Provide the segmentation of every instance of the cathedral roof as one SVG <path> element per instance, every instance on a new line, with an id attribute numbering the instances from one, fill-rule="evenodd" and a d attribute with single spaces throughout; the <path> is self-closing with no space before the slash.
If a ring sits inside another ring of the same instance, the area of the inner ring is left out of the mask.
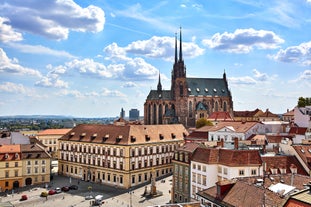
<path id="1" fill-rule="evenodd" d="M 188 94 L 198 96 L 196 95 L 211 96 L 230 96 L 230 93 L 225 80 L 220 78 L 186 78 L 187 83 L 188 87 Z"/>
<path id="2" fill-rule="evenodd" d="M 156 90 L 151 90 L 148 96 L 147 95 L 147 100 L 172 100 L 171 91 L 169 90 L 163 90 L 160 92 L 159 92 Z"/>

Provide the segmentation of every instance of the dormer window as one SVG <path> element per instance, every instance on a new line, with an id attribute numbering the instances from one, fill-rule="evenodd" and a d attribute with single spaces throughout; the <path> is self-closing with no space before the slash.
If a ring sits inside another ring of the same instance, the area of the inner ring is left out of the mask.
<path id="1" fill-rule="evenodd" d="M 8 153 L 5 154 L 5 159 L 8 159 Z"/>
<path id="2" fill-rule="evenodd" d="M 135 142 L 136 140 L 137 139 L 133 136 L 131 136 L 131 142 Z"/>
<path id="3" fill-rule="evenodd" d="M 216 94 L 217 91 L 218 90 L 214 88 L 213 90 Z"/>
<path id="4" fill-rule="evenodd" d="M 208 92 L 208 88 L 205 88 L 204 90 L 207 94 Z"/>
<path id="5" fill-rule="evenodd" d="M 165 139 L 163 138 L 165 137 L 161 134 L 159 134 L 160 141 L 161 140 Z"/>
<path id="6" fill-rule="evenodd" d="M 191 92 L 191 88 L 188 88 L 188 92 Z"/>
<path id="7" fill-rule="evenodd" d="M 145 139 L 146 141 L 150 141 L 150 136 L 149 135 L 145 135 Z"/>
<path id="8" fill-rule="evenodd" d="M 123 136 L 121 135 L 119 135 L 116 139 L 117 142 L 120 142 L 122 140 Z"/>
<path id="9" fill-rule="evenodd" d="M 103 138 L 102 142 L 103 141 L 104 142 L 109 138 L 109 134 L 106 134 Z"/>
<path id="10" fill-rule="evenodd" d="M 17 159 L 19 157 L 18 153 L 15 153 L 15 158 Z"/>
<path id="11" fill-rule="evenodd" d="M 200 92 L 200 89 L 198 88 L 195 89 L 197 90 L 195 91 Z"/>
<path id="12" fill-rule="evenodd" d="M 173 133 L 171 133 L 172 140 L 173 139 L 177 138 L 175 137 L 177 136 Z"/>

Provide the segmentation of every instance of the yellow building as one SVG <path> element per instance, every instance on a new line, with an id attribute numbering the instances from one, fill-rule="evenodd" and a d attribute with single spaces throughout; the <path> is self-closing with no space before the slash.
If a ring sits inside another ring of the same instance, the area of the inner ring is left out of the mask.
<path id="1" fill-rule="evenodd" d="M 23 176 L 22 186 L 32 185 L 37 184 L 46 183 L 50 182 L 51 164 L 51 155 L 47 153 L 44 149 L 37 144 L 23 144 L 25 145 L 21 145 L 22 159 L 22 178 Z"/>
<path id="2" fill-rule="evenodd" d="M 36 136 L 36 138 L 40 141 L 46 146 L 47 146 L 47 151 L 51 154 L 53 158 L 57 158 L 58 143 L 58 139 L 64 135 L 72 129 L 45 129 L 47 130 L 40 131 Z"/>
<path id="3" fill-rule="evenodd" d="M 184 137 L 189 134 L 182 124 L 166 125 L 132 125 L 116 123 L 113 125 L 89 124 L 82 124 L 75 127 L 68 133 L 59 139 L 59 174 L 94 182 L 107 184 L 126 189 L 150 181 L 153 172 L 156 178 L 172 174 L 172 159 L 175 150 L 184 142 Z"/>
<path id="4" fill-rule="evenodd" d="M 21 149 L 20 145 L 0 145 L 0 192 L 2 192 L 14 189 L 19 187 L 22 186 L 22 166 L 21 153 Z"/>

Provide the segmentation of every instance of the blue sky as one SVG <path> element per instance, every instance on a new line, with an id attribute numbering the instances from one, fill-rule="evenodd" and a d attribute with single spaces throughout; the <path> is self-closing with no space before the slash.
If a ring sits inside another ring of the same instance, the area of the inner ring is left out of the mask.
<path id="1" fill-rule="evenodd" d="M 309 31 L 311 27 L 311 0 L 254 1 L 246 0 L 170 1 L 139 1 L 91 0 L 87 1 L 69 0 L 0 0 L 0 115 L 67 115 L 79 117 L 112 117 L 119 116 L 122 107 L 128 116 L 129 109 L 136 108 L 143 114 L 143 106 L 150 89 L 156 89 L 159 72 L 161 76 L 163 89 L 170 89 L 170 80 L 174 54 L 174 42 L 175 34 L 182 26 L 183 56 L 187 69 L 187 77 L 220 78 L 226 72 L 234 103 L 234 110 L 268 109 L 274 113 L 285 113 L 287 109 L 292 109 L 297 103 L 298 97 L 311 97 L 311 36 Z"/>

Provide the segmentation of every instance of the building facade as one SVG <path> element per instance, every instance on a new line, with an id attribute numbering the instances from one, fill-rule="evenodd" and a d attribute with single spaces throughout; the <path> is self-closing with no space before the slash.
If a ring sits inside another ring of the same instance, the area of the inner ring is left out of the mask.
<path id="1" fill-rule="evenodd" d="M 164 90 L 163 91 L 159 74 L 159 81 L 157 86 L 157 90 L 151 90 L 144 104 L 144 124 L 166 124 L 179 123 L 183 124 L 186 128 L 195 126 L 196 120 L 200 118 L 207 118 L 214 112 L 223 111 L 233 114 L 233 105 L 231 93 L 229 89 L 225 72 L 222 78 L 190 78 L 186 76 L 186 69 L 182 54 L 182 36 L 180 31 L 180 36 L 179 57 L 177 54 L 177 38 L 175 38 L 175 60 L 172 71 L 171 80 L 171 90 Z"/>
<path id="2" fill-rule="evenodd" d="M 59 173 L 68 176 L 98 183 L 103 183 L 127 189 L 143 183 L 150 182 L 153 174 L 157 177 L 156 178 L 172 174 L 172 158 L 176 149 L 184 142 L 184 138 L 188 133 L 182 124 L 168 125 L 134 125 L 126 124 L 122 125 L 119 123 L 116 125 L 86 124 L 82 124 L 75 127 L 68 133 L 59 139 Z"/>
<path id="3" fill-rule="evenodd" d="M 13 145 L 9 144 L 11 145 L 0 145 L 0 192 L 3 192 L 18 188 L 22 186 L 22 164 L 21 153 L 21 149 L 20 145 Z"/>
<path id="4" fill-rule="evenodd" d="M 42 147 L 37 144 L 24 144 L 26 145 L 21 145 L 22 159 L 22 178 L 23 176 L 22 186 L 25 186 L 39 184 L 48 183 L 50 182 L 51 168 L 51 155 L 45 151 Z"/>
<path id="5" fill-rule="evenodd" d="M 47 130 L 40 131 L 36 136 L 36 138 L 40 141 L 47 147 L 47 151 L 51 154 L 53 158 L 57 158 L 58 144 L 58 139 L 70 131 L 72 129 L 45 129 Z"/>
<path id="6" fill-rule="evenodd" d="M 190 202 L 191 199 L 190 194 L 190 167 L 191 169 L 190 164 L 192 157 L 193 154 L 197 147 L 199 147 L 199 144 L 195 143 L 184 143 L 186 144 L 182 146 L 175 151 L 174 157 L 172 162 L 173 164 L 173 178 L 171 199 L 173 203 L 185 203 Z"/>

